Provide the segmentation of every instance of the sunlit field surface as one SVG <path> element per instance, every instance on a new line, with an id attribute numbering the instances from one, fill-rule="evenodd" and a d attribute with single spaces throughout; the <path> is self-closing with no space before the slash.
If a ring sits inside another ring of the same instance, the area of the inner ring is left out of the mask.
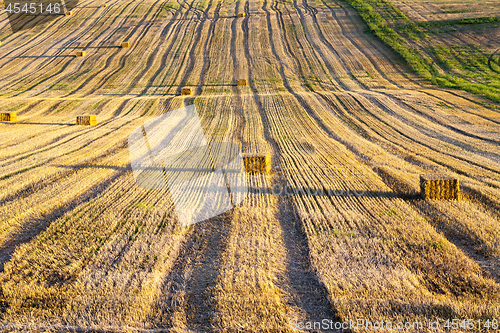
<path id="1" fill-rule="evenodd" d="M 298 324 L 329 319 L 336 323 L 360 319 L 372 321 L 439 323 L 441 333 L 447 320 L 455 318 L 486 321 L 500 318 L 500 106 L 464 91 L 440 88 L 414 74 L 401 57 L 371 34 L 356 11 L 342 0 L 164 1 L 110 1 L 104 8 L 99 1 L 81 1 L 72 13 L 41 25 L 29 20 L 30 27 L 12 34 L 6 14 L 0 16 L 0 112 L 17 112 L 18 122 L 0 122 L 0 330 L 33 332 L 82 330 L 123 331 L 298 331 Z M 169 189 L 150 190 L 137 187 L 130 164 L 127 138 L 132 131 L 154 117 L 194 103 L 207 140 L 237 143 L 244 153 L 271 153 L 271 174 L 248 175 L 249 194 L 241 204 L 223 214 L 188 227 L 180 226 Z M 496 1 L 468 6 L 461 2 L 398 1 L 394 3 L 414 22 L 489 16 L 500 10 Z M 442 174 L 460 179 L 462 200 L 441 201 L 420 199 L 420 174 Z M 474 38 L 468 30 L 439 35 L 443 43 Z M 74 126 L 77 115 L 97 115 L 97 126 Z M 500 47 L 498 34 L 491 36 L 486 47 L 490 53 Z M 180 96 L 182 86 L 193 87 L 193 96 Z M 236 86 L 237 79 L 247 79 L 248 86 Z M 370 327 L 356 327 L 355 332 L 371 332 Z M 489 13 L 465 13 L 476 8 Z M 85 57 L 74 57 L 77 51 L 86 51 Z M 473 332 L 464 326 L 453 332 Z M 500 84 L 490 75 L 492 87 Z M 118 47 L 126 40 L 131 48 Z M 422 332 L 417 326 L 405 331 Z"/>

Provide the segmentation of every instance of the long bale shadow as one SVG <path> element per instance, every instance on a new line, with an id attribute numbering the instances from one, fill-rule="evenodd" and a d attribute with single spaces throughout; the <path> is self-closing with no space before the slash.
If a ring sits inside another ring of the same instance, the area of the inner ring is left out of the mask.
<path id="1" fill-rule="evenodd" d="M 481 253 L 473 244 L 477 244 L 477 239 L 474 239 L 471 235 L 467 235 L 454 228 L 446 227 L 446 221 L 447 217 L 443 216 L 442 212 L 431 203 L 426 200 L 422 199 L 421 195 L 411 188 L 411 186 L 404 181 L 397 178 L 387 171 L 380 168 L 375 168 L 374 171 L 381 177 L 385 184 L 389 187 L 400 197 L 426 219 L 433 226 L 440 232 L 442 232 L 448 241 L 456 246 L 469 257 L 478 263 L 486 275 L 500 284 L 500 271 L 496 266 L 497 260 L 489 257 L 486 253 Z M 472 189 L 465 187 L 465 192 L 471 194 L 480 194 Z M 499 213 L 494 209 L 499 207 L 493 207 L 493 213 Z M 484 196 L 480 196 L 479 199 L 484 199 Z M 493 266 L 492 262 L 496 263 Z"/>
<path id="2" fill-rule="evenodd" d="M 3 59 L 29 59 L 48 58 L 75 58 L 75 55 L 39 55 L 37 56 L 21 56 L 7 57 Z"/>
<path id="3" fill-rule="evenodd" d="M 0 122 L 1 124 L 14 125 L 45 125 L 70 126 L 76 126 L 76 124 L 72 123 L 49 123 L 31 122 Z"/>
<path id="4" fill-rule="evenodd" d="M 179 255 L 170 273 L 164 280 L 162 288 L 163 297 L 160 309 L 160 326 L 179 329 L 175 314 L 184 313 L 186 322 L 189 329 L 204 332 L 214 332 L 212 325 L 215 307 L 213 294 L 219 274 L 219 269 L 222 265 L 222 257 L 227 247 L 227 238 L 231 229 L 232 209 L 222 214 L 209 220 L 192 225 L 190 234 Z"/>
<path id="5" fill-rule="evenodd" d="M 398 196 L 393 191 L 388 191 L 354 190 L 356 189 L 348 190 L 341 190 L 320 188 L 298 187 L 287 186 L 279 187 L 258 187 L 253 186 L 249 187 L 249 193 L 258 194 L 273 194 L 285 197 L 298 197 L 302 196 L 315 197 L 341 197 L 345 198 L 350 197 L 383 198 L 393 198 Z M 412 195 L 406 195 L 407 198 L 412 198 Z"/>
<path id="6" fill-rule="evenodd" d="M 287 253 L 286 271 L 288 283 L 284 288 L 291 288 L 295 299 L 294 300 L 307 315 L 307 320 L 316 321 L 327 319 L 337 322 L 341 321 L 337 312 L 334 308 L 327 289 L 316 274 L 311 258 L 307 236 L 304 231 L 302 222 L 297 218 L 298 214 L 295 211 L 295 207 L 290 197 L 281 196 L 279 202 L 280 203 L 278 219 L 281 225 L 284 243 Z"/>
<path id="7" fill-rule="evenodd" d="M 289 202 L 287 196 L 280 196 L 279 205 L 280 205 L 278 218 L 283 232 L 283 241 L 287 251 L 286 274 L 286 280 L 280 288 L 291 291 L 294 296 L 294 300 L 301 309 L 306 312 L 306 320 L 325 319 L 338 320 L 338 315 L 334 310 L 334 304 L 330 301 L 327 289 L 317 276 L 310 259 L 307 237 L 303 231 L 303 224 L 297 217 L 293 204 Z M 254 101 L 263 124 L 265 137 L 272 147 L 276 158 L 273 159 L 274 169 L 283 169 L 280 158 L 282 149 L 271 133 L 268 125 L 272 123 L 269 119 L 265 108 L 259 96 L 257 88 L 253 80 L 254 76 L 251 70 L 253 66 L 253 60 L 251 56 L 249 38 L 250 30 L 247 16 L 243 21 L 243 42 L 248 69 L 248 77 Z M 284 83 L 289 92 L 293 93 L 284 75 L 282 67 L 281 72 Z M 271 49 L 275 55 L 277 54 L 274 44 L 270 36 Z M 249 12 L 249 1 L 245 5 L 245 12 Z M 272 37 L 272 28 L 268 21 L 268 29 Z M 264 5 L 262 8 L 266 11 L 266 17 L 270 15 Z"/>

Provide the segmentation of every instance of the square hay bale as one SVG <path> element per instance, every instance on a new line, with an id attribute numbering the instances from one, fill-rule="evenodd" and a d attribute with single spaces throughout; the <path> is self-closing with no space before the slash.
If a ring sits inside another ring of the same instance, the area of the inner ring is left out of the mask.
<path id="1" fill-rule="evenodd" d="M 96 119 L 96 115 L 91 115 L 87 116 L 77 116 L 76 125 L 80 125 L 95 126 L 97 123 Z"/>
<path id="2" fill-rule="evenodd" d="M 73 11 L 66 11 L 65 14 L 67 16 L 72 16 L 73 15 Z"/>
<path id="3" fill-rule="evenodd" d="M 85 57 L 86 53 L 86 51 L 80 51 L 76 52 L 76 57 Z"/>
<path id="4" fill-rule="evenodd" d="M 182 88 L 181 89 L 181 95 L 192 95 L 193 93 L 193 89 L 190 87 L 184 87 Z"/>
<path id="5" fill-rule="evenodd" d="M 423 199 L 442 200 L 460 200 L 460 192 L 459 179 L 448 176 L 442 175 L 420 175 L 420 181 L 421 195 Z"/>
<path id="6" fill-rule="evenodd" d="M 247 86 L 247 80 L 245 79 L 239 79 L 241 80 L 237 80 L 237 86 Z"/>
<path id="7" fill-rule="evenodd" d="M 107 4 L 101 4 L 102 9 L 103 8 L 107 7 Z"/>
<path id="8" fill-rule="evenodd" d="M 121 48 L 130 48 L 130 43 L 128 42 L 123 42 L 121 46 Z"/>
<path id="9" fill-rule="evenodd" d="M 238 17 L 241 18 L 245 17 L 246 15 L 246 13 L 238 13 Z"/>
<path id="10" fill-rule="evenodd" d="M 11 112 L 9 113 L 1 113 L 0 116 L 0 120 L 6 122 L 13 122 L 17 121 L 17 116 L 16 112 Z"/>
<path id="11" fill-rule="evenodd" d="M 243 159 L 246 173 L 253 173 L 251 174 L 260 173 L 269 174 L 271 169 L 271 155 L 268 153 L 259 153 L 255 154 L 243 154 Z"/>

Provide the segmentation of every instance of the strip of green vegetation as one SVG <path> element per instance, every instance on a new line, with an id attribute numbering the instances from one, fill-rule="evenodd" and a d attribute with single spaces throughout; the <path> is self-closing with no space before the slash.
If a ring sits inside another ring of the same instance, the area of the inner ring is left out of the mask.
<path id="1" fill-rule="evenodd" d="M 404 38 L 400 36 L 374 8 L 371 3 L 373 3 L 386 13 L 400 13 L 397 9 L 386 1 L 360 0 L 344 0 L 348 3 L 355 9 L 369 28 L 375 35 L 401 55 L 416 72 L 423 77 L 432 81 L 433 77 L 437 74 L 437 68 L 434 68 L 430 60 L 423 57 L 420 52 L 416 49 L 408 46 Z M 411 21 L 402 13 L 397 15 L 397 19 L 406 23 L 408 27 L 412 26 Z M 389 16 L 393 19 L 396 15 L 392 14 Z M 418 28 L 415 26 L 410 29 Z"/>
<path id="2" fill-rule="evenodd" d="M 449 20 L 432 21 L 415 23 L 418 25 L 424 27 L 442 26 L 457 25 L 465 25 L 482 24 L 500 22 L 500 17 L 481 17 L 479 18 L 469 18 Z"/>
<path id="3" fill-rule="evenodd" d="M 487 17 L 422 23 L 416 24 L 406 17 L 400 10 L 387 0 L 344 0 L 355 9 L 372 32 L 380 39 L 404 58 L 414 71 L 424 78 L 441 87 L 459 89 L 479 95 L 500 103 L 500 91 L 499 86 L 487 83 L 499 78 L 496 73 L 487 68 L 488 64 L 487 58 L 481 50 L 475 50 L 469 46 L 469 51 L 462 50 L 458 47 L 454 49 L 449 49 L 443 46 L 429 47 L 425 50 L 411 46 L 410 41 L 428 40 L 432 31 L 426 30 L 430 27 L 438 25 L 458 25 L 491 23 L 500 22 L 500 18 L 494 17 Z M 478 82 L 477 77 L 483 77 L 483 82 Z"/>

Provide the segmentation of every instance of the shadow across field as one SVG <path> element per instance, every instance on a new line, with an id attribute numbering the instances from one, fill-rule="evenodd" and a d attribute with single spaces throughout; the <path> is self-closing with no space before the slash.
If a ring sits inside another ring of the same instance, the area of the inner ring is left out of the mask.
<path id="1" fill-rule="evenodd" d="M 165 96 L 181 96 L 180 88 L 185 87 L 201 88 L 206 87 L 237 87 L 236 83 L 232 84 L 202 84 L 196 85 L 192 84 L 178 85 L 168 85 L 162 86 L 154 85 L 150 85 L 143 87 L 132 87 L 132 89 L 142 89 L 143 92 L 139 93 L 126 92 L 124 93 L 105 93 L 99 94 L 105 96 Z M 147 92 L 148 89 L 154 89 L 154 88 L 158 89 L 159 88 L 165 90 L 164 92 Z M 167 91 L 174 87 L 177 90 L 170 92 Z M 187 97 L 194 96 L 192 95 L 184 95 Z M 112 88 L 106 88 L 109 89 L 114 89 Z"/>
<path id="2" fill-rule="evenodd" d="M 393 198 L 399 196 L 391 191 L 346 190 L 324 189 L 300 187 L 280 186 L 276 186 L 274 187 L 249 187 L 249 192 L 255 194 L 268 194 L 281 195 L 285 197 L 302 196 L 308 196 L 321 197 L 325 196 L 332 197 L 358 197 L 381 198 Z M 410 199 L 413 196 L 407 195 Z"/>
<path id="3" fill-rule="evenodd" d="M 74 199 L 70 202 L 54 210 L 50 213 L 42 217 L 33 219 L 28 223 L 19 231 L 14 234 L 10 235 L 8 239 L 0 246 L 0 272 L 3 272 L 5 263 L 9 261 L 16 249 L 21 245 L 29 242 L 38 235 L 43 232 L 49 227 L 51 223 L 55 221 L 76 207 L 97 197 L 104 192 L 119 178 L 127 172 L 126 170 L 121 170 L 106 180 L 92 187 L 82 195 Z"/>
<path id="4" fill-rule="evenodd" d="M 461 250 L 468 256 L 477 262 L 490 278 L 494 279 L 498 283 L 500 283 L 500 270 L 497 264 L 497 260 L 489 255 L 487 252 L 476 246 L 478 243 L 478 239 L 474 238 L 472 234 L 464 233 L 454 227 L 449 227 L 460 223 L 449 223 L 457 217 L 445 216 L 437 204 L 440 201 L 422 199 L 421 195 L 405 181 L 395 176 L 388 171 L 381 168 L 374 168 L 374 170 L 382 179 L 386 185 L 392 189 L 397 196 L 405 200 L 437 230 L 442 233 L 447 239 Z M 487 199 L 481 193 L 466 186 L 462 186 L 462 191 L 466 196 L 463 200 L 468 200 L 467 195 L 472 195 L 483 204 L 489 205 Z M 499 207 L 497 206 L 492 209 L 496 213 L 500 212 Z M 414 200 L 408 200 L 409 198 Z"/>
<path id="5" fill-rule="evenodd" d="M 41 55 L 37 56 L 22 56 L 6 57 L 6 59 L 29 59 L 48 58 L 75 58 L 75 55 Z"/>
<path id="6" fill-rule="evenodd" d="M 4 124 L 13 125 L 49 125 L 66 126 L 77 126 L 73 123 L 48 123 L 30 122 L 0 122 L 0 123 Z"/>
<path id="7" fill-rule="evenodd" d="M 128 93 L 106 93 L 100 94 L 98 95 L 105 96 L 138 96 L 142 97 L 147 96 L 173 96 L 176 94 L 172 93 L 168 93 L 170 94 L 164 93 L 160 93 L 162 92 L 156 93 L 132 93 L 126 92 Z M 136 89 L 140 89 L 142 88 L 138 88 Z"/>
<path id="8" fill-rule="evenodd" d="M 187 84 L 183 86 L 185 86 L 190 87 L 188 86 L 196 87 L 200 86 L 201 87 L 226 87 L 237 86 L 237 84 L 236 83 L 232 83 L 230 84 L 205 84 L 193 85 Z"/>
<path id="9" fill-rule="evenodd" d="M 119 46 L 76 46 L 73 48 L 78 49 L 120 49 L 123 47 Z"/>
<path id="10" fill-rule="evenodd" d="M 295 304 L 305 311 L 307 320 L 316 321 L 327 319 L 337 322 L 341 321 L 339 316 L 329 298 L 329 293 L 325 286 L 319 279 L 314 270 L 306 234 L 304 232 L 302 223 L 299 218 L 290 197 L 282 197 L 279 201 L 280 205 L 278 219 L 281 225 L 283 232 L 283 239 L 287 251 L 286 272 L 286 282 L 279 286 L 289 292 Z"/>
<path id="11" fill-rule="evenodd" d="M 92 169 L 111 169 L 124 172 L 126 171 L 130 171 L 132 170 L 130 166 L 124 167 L 108 165 L 55 165 L 55 167 L 64 168 L 75 170 L 87 168 Z"/>
<path id="12" fill-rule="evenodd" d="M 73 8 L 76 9 L 93 9 L 102 8 L 106 8 L 108 7 L 94 6 L 77 6 Z"/>
<path id="13" fill-rule="evenodd" d="M 120 49 L 122 48 L 121 45 L 106 45 L 90 46 L 72 45 L 70 48 L 66 47 L 61 47 L 56 49 L 60 50 L 77 49 Z"/>
<path id="14" fill-rule="evenodd" d="M 158 85 L 149 85 L 144 88 L 150 89 L 148 88 L 168 88 L 179 87 L 177 88 L 186 87 L 230 87 L 237 86 L 237 84 L 236 83 L 224 84 L 206 84 L 200 83 L 202 84 L 190 84 L 170 85 L 166 85 L 162 86 Z"/>
<path id="15" fill-rule="evenodd" d="M 224 16 L 209 17 L 206 19 L 211 20 L 219 19 L 232 18 L 238 18 L 238 16 L 236 15 L 226 15 Z"/>
<path id="16" fill-rule="evenodd" d="M 233 210 L 229 210 L 223 214 L 200 223 L 192 224 L 187 240 L 182 248 L 171 272 L 164 280 L 162 288 L 162 302 L 158 326 L 163 327 L 176 328 L 177 322 L 176 318 L 184 318 L 188 329 L 203 332 L 214 332 L 212 324 L 215 308 L 214 292 L 222 263 L 222 258 L 227 246 L 227 238 L 232 226 L 231 222 Z"/>

